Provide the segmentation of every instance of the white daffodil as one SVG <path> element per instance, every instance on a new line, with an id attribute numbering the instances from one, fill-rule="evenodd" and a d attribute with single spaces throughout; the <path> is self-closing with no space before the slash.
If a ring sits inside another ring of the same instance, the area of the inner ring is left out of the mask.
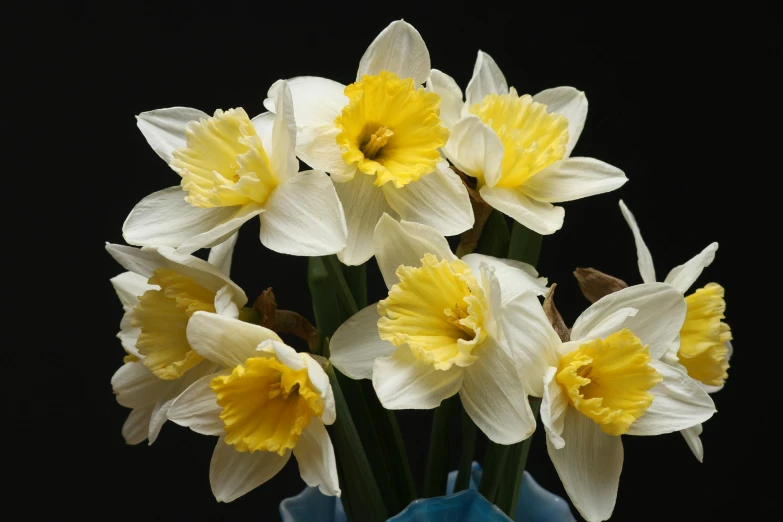
<path id="1" fill-rule="evenodd" d="M 602 521 L 609 518 L 614 508 L 623 461 L 622 435 L 656 435 L 677 431 L 707 420 L 716 410 L 708 394 L 684 372 L 660 360 L 679 345 L 679 335 L 686 313 L 686 306 L 679 292 L 663 283 L 650 283 L 627 288 L 602 298 L 581 314 L 573 325 L 570 342 L 562 342 L 550 324 L 539 302 L 533 295 L 523 294 L 509 302 L 504 313 L 514 314 L 516 321 L 503 321 L 512 352 L 523 362 L 519 367 L 524 380 L 535 385 L 532 394 L 542 398 L 540 415 L 546 431 L 548 452 L 569 496 L 583 517 L 590 522 Z"/>
<path id="2" fill-rule="evenodd" d="M 166 414 L 174 399 L 196 380 L 218 368 L 192 350 L 185 335 L 185 328 L 191 316 L 198 310 L 236 317 L 247 299 L 243 291 L 229 279 L 228 273 L 236 235 L 210 252 L 209 263 L 190 255 L 178 253 L 167 247 L 141 249 L 120 245 L 106 244 L 107 251 L 128 271 L 115 277 L 111 281 L 125 310 L 118 336 L 127 354 L 124 365 L 113 375 L 112 384 L 118 403 L 133 410 L 121 430 L 128 444 L 137 444 L 147 438 L 152 445 L 166 420 Z"/>
<path id="3" fill-rule="evenodd" d="M 434 68 L 427 83 L 428 89 L 442 96 L 441 119 L 452 133 L 443 151 L 450 161 L 464 173 L 475 178 L 480 195 L 490 205 L 530 229 L 541 234 L 551 234 L 560 229 L 564 219 L 564 209 L 551 204 L 570 201 L 614 190 L 628 181 L 623 172 L 615 167 L 591 158 L 570 158 L 571 153 L 584 127 L 588 105 L 584 93 L 571 87 L 561 87 L 544 90 L 534 96 L 518 94 L 513 87 L 509 88 L 504 76 L 495 62 L 488 54 L 479 51 L 472 78 L 467 86 L 464 103 L 462 91 L 452 77 Z"/>
<path id="4" fill-rule="evenodd" d="M 503 333 L 503 324 L 521 320 L 507 310 L 506 305 L 521 294 L 542 295 L 546 292 L 546 279 L 540 278 L 532 267 L 523 263 L 474 254 L 458 259 L 451 251 L 445 238 L 433 229 L 421 224 L 397 221 L 385 214 L 378 224 L 374 237 L 374 252 L 389 291 L 387 298 L 360 311 L 339 328 L 330 341 L 331 361 L 344 374 L 354 379 L 371 378 L 379 399 L 386 409 L 433 409 L 445 399 L 459 393 L 463 406 L 478 427 L 493 441 L 500 444 L 512 444 L 527 438 L 535 428 L 535 421 L 527 399 L 526 389 Z"/>
<path id="5" fill-rule="evenodd" d="M 171 420 L 202 434 L 219 436 L 210 465 L 210 483 L 217 501 L 230 502 L 267 481 L 280 471 L 293 453 L 297 460 L 301 476 L 308 486 L 317 487 L 326 495 L 340 496 L 333 446 L 324 425 L 332 424 L 336 417 L 334 398 L 329 379 L 321 367 L 309 354 L 299 353 L 283 343 L 275 333 L 263 327 L 215 314 L 196 312 L 187 326 L 187 339 L 197 354 L 226 370 L 200 378 L 175 400 L 167 415 Z"/>
<path id="6" fill-rule="evenodd" d="M 255 216 L 260 216 L 261 224 L 260 241 L 271 250 L 287 254 L 309 256 L 333 254 L 343 249 L 347 232 L 343 211 L 331 182 L 325 173 L 315 170 L 300 172 L 295 152 L 296 134 L 290 91 L 284 83 L 278 86 L 281 95 L 277 97 L 276 114 L 264 113 L 250 120 L 243 109 L 217 110 L 212 117 L 196 109 L 178 107 L 145 112 L 136 117 L 138 126 L 151 146 L 181 177 L 181 186 L 165 189 L 147 196 L 132 210 L 123 227 L 123 236 L 129 244 L 144 246 L 168 246 L 189 253 L 203 247 L 214 247 L 230 236 L 244 223 Z"/>
<path id="7" fill-rule="evenodd" d="M 409 221 L 429 225 L 444 235 L 455 235 L 473 227 L 473 214 L 468 194 L 460 179 L 450 168 L 440 152 L 450 135 L 440 120 L 440 96 L 422 88 L 430 73 L 430 58 L 426 45 L 417 30 L 404 21 L 395 21 L 382 31 L 361 58 L 355 83 L 347 86 L 321 77 L 299 77 L 288 80 L 292 95 L 298 128 L 297 156 L 310 166 L 330 173 L 345 212 L 348 229 L 347 246 L 338 255 L 342 262 L 349 265 L 361 264 L 372 257 L 372 234 L 383 213 Z M 278 81 L 270 90 L 264 106 L 274 112 L 282 83 Z"/>
<path id="8" fill-rule="evenodd" d="M 723 287 L 715 283 L 710 283 L 683 298 L 688 309 L 680 334 L 679 349 L 667 354 L 664 360 L 688 373 L 690 377 L 698 381 L 709 394 L 721 390 L 728 376 L 729 361 L 733 352 L 731 329 L 723 320 L 726 307 Z M 683 296 L 700 276 L 703 270 L 713 262 L 719 243 L 713 242 L 689 261 L 672 269 L 664 280 Z M 657 281 L 651 254 L 642 237 L 634 216 L 621 200 L 620 208 L 634 236 L 640 274 L 645 283 Z M 688 445 L 698 460 L 703 461 L 703 446 L 699 437 L 704 428 L 699 424 L 681 431 Z"/>

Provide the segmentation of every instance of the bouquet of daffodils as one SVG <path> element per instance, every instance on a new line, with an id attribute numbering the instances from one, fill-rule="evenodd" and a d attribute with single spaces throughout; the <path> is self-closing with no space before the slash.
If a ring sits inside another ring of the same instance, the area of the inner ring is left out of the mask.
<path id="1" fill-rule="evenodd" d="M 623 461 L 622 435 L 654 435 L 679 431 L 699 461 L 704 456 L 699 434 L 715 410 L 710 395 L 723 387 L 732 350 L 722 287 L 713 283 L 692 291 L 691 286 L 716 255 L 716 242 L 657 282 L 650 252 L 628 207 L 619 205 L 635 239 L 642 284 L 632 285 L 590 268 L 574 272 L 590 305 L 569 328 L 555 308 L 553 285 L 535 270 L 543 235 L 555 234 L 565 219 L 560 203 L 615 190 L 628 181 L 620 169 L 595 159 L 570 156 L 584 126 L 588 104 L 584 93 L 568 86 L 548 89 L 533 96 L 516 92 L 491 57 L 480 51 L 465 92 L 445 73 L 433 68 L 422 36 L 408 22 L 395 21 L 380 33 L 361 58 L 355 82 L 346 86 L 326 78 L 303 76 L 273 83 L 263 104 L 268 111 L 252 118 L 241 108 L 206 113 L 183 106 L 140 113 L 137 125 L 152 148 L 180 178 L 179 185 L 150 194 L 134 207 L 122 229 L 129 246 L 109 244 L 106 249 L 126 271 L 111 280 L 125 311 L 118 336 L 127 355 L 111 381 L 118 402 L 131 410 L 122 431 L 127 443 L 154 442 L 167 419 L 217 440 L 208 475 L 216 501 L 229 502 L 273 479 L 293 456 L 308 490 L 280 507 L 285 520 L 427 520 L 427 513 L 456 509 L 452 520 L 572 520 L 529 492 L 536 485 L 524 471 L 530 440 L 540 423 L 550 457 L 575 508 L 587 521 L 603 521 L 613 513 Z M 309 257 L 307 276 L 316 325 L 295 311 L 279 310 L 270 288 L 252 303 L 229 274 L 238 228 L 253 218 L 260 219 L 260 242 L 274 252 Z M 416 490 L 394 411 L 404 409 L 435 410 L 423 491 Z M 374 256 L 389 292 L 380 301 L 367 304 L 365 264 Z M 461 440 L 460 468 L 449 477 L 445 440 Z M 473 462 L 478 431 L 489 439 L 481 467 Z M 282 340 L 281 333 L 303 338 L 309 351 L 297 351 Z M 459 236 L 455 254 L 444 236 Z M 201 248 L 210 248 L 207 261 L 192 254 Z M 463 427 L 456 438 L 451 425 Z"/>

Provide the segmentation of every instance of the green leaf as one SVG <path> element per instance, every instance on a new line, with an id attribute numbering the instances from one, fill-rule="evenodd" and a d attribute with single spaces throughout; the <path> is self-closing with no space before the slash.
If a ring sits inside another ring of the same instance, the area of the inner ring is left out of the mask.
<path id="1" fill-rule="evenodd" d="M 309 257 L 308 262 L 308 283 L 312 300 L 316 326 L 323 337 L 331 338 L 334 333 L 344 320 L 344 315 L 340 309 L 334 285 L 329 276 L 324 257 Z M 329 353 L 322 354 L 328 358 Z"/>
<path id="2" fill-rule="evenodd" d="M 455 415 L 459 413 L 459 397 L 455 395 L 445 400 L 435 409 L 431 431 L 428 458 L 425 470 L 424 489 L 423 495 L 425 498 L 443 496 L 446 490 L 447 475 L 449 471 L 448 457 L 452 438 L 451 431 Z"/>
<path id="3" fill-rule="evenodd" d="M 507 258 L 527 263 L 535 267 L 537 265 L 542 241 L 542 235 L 532 231 L 517 222 L 514 222 L 512 228 Z"/>
<path id="4" fill-rule="evenodd" d="M 478 242 L 475 252 L 499 258 L 505 258 L 509 249 L 510 237 L 507 225 L 503 214 L 497 210 L 493 210 L 485 224 Z"/>
<path id="5" fill-rule="evenodd" d="M 504 472 L 511 446 L 497 444 L 488 440 L 484 461 L 482 477 L 479 487 L 479 492 L 488 500 L 492 503 L 496 503 L 496 498 L 500 484 L 505 477 Z"/>
<path id="6" fill-rule="evenodd" d="M 366 263 L 356 266 L 340 265 L 345 279 L 359 311 L 367 306 L 367 290 Z"/>
<path id="7" fill-rule="evenodd" d="M 469 488 L 472 469 L 472 465 L 475 448 L 476 432 L 477 428 L 468 414 L 461 407 L 461 453 L 457 477 L 455 482 L 454 493 Z"/>

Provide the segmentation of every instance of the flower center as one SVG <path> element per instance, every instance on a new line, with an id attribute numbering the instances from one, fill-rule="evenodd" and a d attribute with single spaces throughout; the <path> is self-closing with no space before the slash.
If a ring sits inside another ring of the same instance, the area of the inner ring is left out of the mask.
<path id="1" fill-rule="evenodd" d="M 439 260 L 433 254 L 425 254 L 420 268 L 400 266 L 396 272 L 400 282 L 392 287 L 387 298 L 378 303 L 378 312 L 382 316 L 378 323 L 380 337 L 396 346 L 407 343 L 414 355 L 421 360 L 433 364 L 436 369 L 447 370 L 454 364 L 467 367 L 477 359 L 474 350 L 485 338 L 484 315 L 487 307 L 485 294 L 467 264 L 460 260 L 451 261 Z"/>
<path id="2" fill-rule="evenodd" d="M 171 165 L 182 177 L 181 186 L 188 194 L 186 201 L 196 207 L 213 207 L 243 205 L 251 203 L 264 204 L 278 184 L 278 178 L 272 171 L 261 141 L 252 123 L 242 108 L 225 111 L 217 110 L 213 117 L 188 124 L 186 130 L 187 147 L 174 150 Z"/>
<path id="3" fill-rule="evenodd" d="M 663 379 L 661 375 L 650 365 L 651 359 L 648 348 L 627 328 L 602 339 L 598 339 L 584 344 L 561 359 L 556 379 L 566 393 L 569 401 L 577 410 L 599 424 L 603 432 L 612 435 L 621 435 L 627 432 L 632 423 L 643 415 L 652 403 L 654 396 L 648 392 Z"/>
<path id="4" fill-rule="evenodd" d="M 513 87 L 507 95 L 489 94 L 481 102 L 470 107 L 470 112 L 476 115 L 496 132 L 500 139 L 504 148 L 504 154 L 501 165 L 502 174 L 497 187 L 516 188 L 523 185 L 525 181 L 548 166 L 564 157 L 568 140 L 568 121 L 563 115 L 547 113 L 546 105 L 534 102 L 530 95 L 519 96 Z M 478 178 L 479 188 L 484 182 L 483 176 Z"/>
<path id="5" fill-rule="evenodd" d="M 727 344 L 732 338 L 730 326 L 722 321 L 726 307 L 723 287 L 715 283 L 711 283 L 685 298 L 687 309 L 686 318 L 680 333 L 680 348 L 677 355 L 680 363 L 687 369 L 689 376 L 707 385 L 722 386 L 727 376 L 729 351 Z"/>
<path id="6" fill-rule="evenodd" d="M 189 318 L 197 311 L 215 312 L 214 302 L 216 294 L 199 285 L 189 278 L 169 269 L 157 268 L 148 282 L 153 285 L 158 285 L 160 289 L 147 291 L 140 297 L 131 317 L 131 325 L 141 329 L 136 346 L 143 357 L 141 362 L 159 378 L 169 380 L 179 378 L 188 370 L 204 359 L 190 348 L 186 335 L 186 329 Z"/>
<path id="7" fill-rule="evenodd" d="M 212 380 L 210 386 L 217 396 L 217 404 L 223 408 L 220 417 L 223 421 L 226 434 L 225 441 L 238 451 L 251 452 L 259 450 L 275 452 L 282 456 L 286 451 L 294 448 L 314 415 L 318 417 L 323 413 L 324 401 L 309 380 L 307 369 L 293 370 L 274 358 L 257 357 L 246 360 L 245 364 L 235 367 L 230 375 L 217 377 Z"/>
<path id="8" fill-rule="evenodd" d="M 340 132 L 336 139 L 346 163 L 353 164 L 363 173 L 377 176 L 375 185 L 380 186 L 391 181 L 398 189 L 432 172 L 441 157 L 439 149 L 445 145 L 449 133 L 440 120 L 440 96 L 421 88 L 417 90 L 412 79 L 401 79 L 391 72 L 383 71 L 379 75 L 363 76 L 361 80 L 346 87 L 344 92 L 350 101 L 334 121 Z"/>

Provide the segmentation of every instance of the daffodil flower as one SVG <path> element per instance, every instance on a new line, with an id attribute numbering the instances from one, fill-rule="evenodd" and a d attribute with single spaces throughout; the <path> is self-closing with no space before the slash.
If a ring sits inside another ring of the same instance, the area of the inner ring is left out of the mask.
<path id="1" fill-rule="evenodd" d="M 697 380 L 708 393 L 714 393 L 721 390 L 728 376 L 729 361 L 733 352 L 731 330 L 727 323 L 723 322 L 726 307 L 723 287 L 715 283 L 710 283 L 683 298 L 687 307 L 686 318 L 681 330 L 679 349 L 667 354 L 666 361 L 688 373 L 693 378 Z M 713 262 L 719 243 L 713 242 L 689 261 L 672 269 L 663 281 L 684 295 L 707 267 Z M 639 270 L 643 281 L 647 283 L 657 281 L 651 254 L 643 239 L 639 228 L 633 215 L 624 203 L 620 201 L 621 211 L 633 233 L 636 245 Z M 699 437 L 703 430 L 701 423 L 681 431 L 688 445 L 698 460 L 703 461 L 703 445 Z"/>
<path id="2" fill-rule="evenodd" d="M 521 294 L 544 295 L 547 281 L 539 276 L 532 267 L 523 263 L 474 254 L 458 259 L 451 251 L 445 238 L 432 228 L 417 223 L 399 222 L 385 214 L 377 225 L 374 237 L 374 252 L 389 292 L 387 298 L 360 311 L 339 328 L 330 341 L 331 361 L 344 374 L 354 379 L 371 378 L 380 402 L 388 409 L 433 409 L 445 399 L 459 393 L 464 408 L 479 428 L 493 441 L 500 444 L 512 444 L 527 438 L 535 428 L 535 422 L 515 360 L 504 335 L 503 325 L 521 320 L 507 310 L 506 304 Z"/>
<path id="3" fill-rule="evenodd" d="M 137 117 L 138 126 L 153 149 L 181 178 L 180 187 L 173 187 L 151 194 L 138 203 L 125 221 L 122 234 L 129 244 L 144 246 L 168 246 L 189 253 L 203 247 L 215 246 L 229 237 L 245 222 L 256 216 L 261 220 L 260 242 L 272 250 L 287 254 L 309 256 L 333 254 L 343 249 L 347 232 L 343 211 L 331 182 L 324 172 L 313 170 L 301 172 L 295 153 L 296 133 L 290 92 L 284 83 L 280 84 L 275 113 L 264 113 L 251 120 L 243 109 L 217 110 L 212 117 L 196 109 L 178 107 L 145 112 Z"/>
<path id="4" fill-rule="evenodd" d="M 118 335 L 127 354 L 125 362 L 114 375 L 111 382 L 119 404 L 132 409 L 121 431 L 127 443 L 136 444 L 148 439 L 152 445 L 166 420 L 166 414 L 174 399 L 196 380 L 218 368 L 192 350 L 185 335 L 185 328 L 191 316 L 198 310 L 236 317 L 247 299 L 243 291 L 229 279 L 229 269 L 236 235 L 210 252 L 209 262 L 165 247 L 140 249 L 121 245 L 107 244 L 107 251 L 128 271 L 117 276 L 111 280 L 125 311 Z"/>
<path id="5" fill-rule="evenodd" d="M 226 370 L 202 377 L 175 400 L 168 412 L 168 418 L 201 434 L 219 436 L 210 465 L 210 481 L 213 493 L 218 501 L 230 502 L 269 480 L 281 470 L 292 454 L 296 457 L 302 479 L 310 486 L 317 487 L 325 495 L 340 496 L 334 450 L 324 425 L 332 424 L 336 417 L 334 397 L 327 375 L 315 359 L 288 346 L 271 330 L 224 316 L 197 311 L 187 325 L 187 339 L 197 354 Z"/>
<path id="6" fill-rule="evenodd" d="M 395 21 L 382 31 L 361 58 L 355 83 L 347 86 L 321 77 L 298 77 L 289 80 L 298 127 L 297 156 L 312 167 L 329 172 L 345 211 L 348 229 L 347 246 L 337 255 L 344 264 L 358 265 L 372 257 L 372 234 L 383 213 L 409 221 L 429 225 L 444 235 L 459 234 L 473 226 L 473 214 L 468 194 L 460 179 L 449 167 L 440 151 L 450 135 L 440 118 L 440 96 L 421 87 L 431 73 L 429 52 L 419 32 L 405 21 Z M 269 111 L 275 110 L 282 83 L 278 82 L 270 90 L 265 105 Z"/>
<path id="7" fill-rule="evenodd" d="M 628 181 L 621 170 L 593 158 L 569 157 L 584 127 L 588 105 L 584 93 L 571 87 L 561 87 L 544 90 L 534 96 L 518 94 L 513 87 L 509 87 L 503 74 L 493 59 L 486 53 L 479 51 L 472 77 L 467 87 L 464 102 L 462 91 L 453 78 L 436 69 L 432 70 L 427 85 L 429 90 L 442 96 L 441 118 L 452 134 L 443 151 L 450 161 L 464 173 L 476 179 L 479 193 L 485 202 L 530 229 L 541 234 L 552 234 L 563 226 L 564 208 L 552 205 L 615 190 Z"/>
<path id="8" fill-rule="evenodd" d="M 669 351 L 677 349 L 681 328 L 686 315 L 686 305 L 680 293 L 667 284 L 651 283 L 629 287 L 600 299 L 583 312 L 573 325 L 570 342 L 562 342 L 550 324 L 539 302 L 532 294 L 522 294 L 507 304 L 507 309 L 517 320 L 504 322 L 506 337 L 512 350 L 523 363 L 519 366 L 523 379 L 534 386 L 531 395 L 542 397 L 540 415 L 546 431 L 548 452 L 570 498 L 583 517 L 590 522 L 604 521 L 610 517 L 614 508 L 623 461 L 622 435 L 657 435 L 681 430 L 707 420 L 715 411 L 713 401 L 695 380 L 662 360 Z"/>

